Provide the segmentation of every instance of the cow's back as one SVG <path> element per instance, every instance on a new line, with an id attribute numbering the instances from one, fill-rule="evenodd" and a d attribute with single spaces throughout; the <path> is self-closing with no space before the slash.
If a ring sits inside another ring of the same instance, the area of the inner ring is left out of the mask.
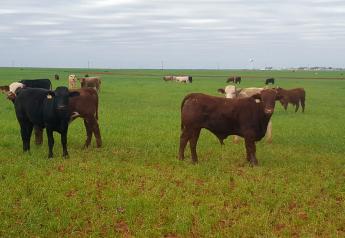
<path id="1" fill-rule="evenodd" d="M 27 87 L 34 88 L 41 88 L 50 90 L 52 89 L 52 85 L 50 80 L 48 79 L 24 79 L 19 82 L 22 83 Z"/>

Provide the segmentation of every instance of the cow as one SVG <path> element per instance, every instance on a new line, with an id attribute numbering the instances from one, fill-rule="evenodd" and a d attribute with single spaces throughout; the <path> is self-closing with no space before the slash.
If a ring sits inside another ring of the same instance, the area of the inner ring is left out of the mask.
<path id="1" fill-rule="evenodd" d="M 240 84 L 241 82 L 241 77 L 239 76 L 233 76 L 229 77 L 226 81 L 226 83 L 232 82 L 238 84 L 236 83 Z"/>
<path id="2" fill-rule="evenodd" d="M 227 85 L 229 86 L 225 87 L 224 93 L 226 98 L 245 98 L 250 97 L 257 94 L 260 94 L 262 90 L 266 89 L 268 88 L 259 88 L 253 87 L 249 88 L 237 89 L 232 85 Z M 272 141 L 272 121 L 270 120 L 267 127 L 266 137 L 266 141 L 267 143 L 271 143 Z M 234 143 L 238 143 L 239 141 L 239 137 L 235 135 L 234 136 Z M 218 91 L 219 93 L 219 88 Z"/>
<path id="3" fill-rule="evenodd" d="M 275 79 L 273 78 L 267 78 L 265 81 L 266 86 L 267 85 L 270 84 L 274 84 L 275 83 Z"/>
<path id="4" fill-rule="evenodd" d="M 70 119 L 70 123 L 79 117 L 83 119 L 87 137 L 85 142 L 84 147 L 85 148 L 89 147 L 92 138 L 92 134 L 94 134 L 96 141 L 96 145 L 98 148 L 102 146 L 102 141 L 98 121 L 98 95 L 95 89 L 91 88 L 83 88 L 79 89 L 68 90 L 72 93 L 75 92 L 79 93 L 79 96 L 70 98 L 69 103 L 69 111 L 71 116 Z M 37 132 L 38 141 L 42 141 L 43 130 Z"/>
<path id="5" fill-rule="evenodd" d="M 76 75 L 72 74 L 73 75 L 69 75 L 68 80 L 68 86 L 69 84 L 68 88 L 70 89 L 74 89 L 77 88 L 77 83 L 76 85 L 77 79 Z"/>
<path id="6" fill-rule="evenodd" d="M 30 151 L 30 140 L 32 132 L 34 126 L 38 126 L 40 128 L 46 128 L 48 140 L 48 148 L 49 146 L 48 158 L 53 158 L 53 147 L 54 145 L 53 130 L 61 134 L 61 142 L 63 149 L 63 157 L 68 156 L 67 145 L 67 136 L 68 126 L 70 118 L 70 114 L 68 106 L 70 97 L 74 97 L 80 94 L 77 92 L 69 92 L 67 87 L 57 87 L 54 91 L 36 88 L 28 88 L 20 89 L 16 93 L 16 97 L 14 101 L 16 116 L 20 126 L 22 140 L 23 142 L 23 152 Z"/>
<path id="7" fill-rule="evenodd" d="M 223 146 L 223 140 L 230 135 L 237 135 L 245 138 L 245 143 L 247 158 L 251 165 L 257 165 L 255 142 L 261 140 L 264 136 L 266 132 L 267 126 L 274 111 L 275 101 L 279 99 L 276 90 L 270 89 L 264 89 L 260 94 L 256 94 L 249 98 L 235 99 L 230 99 L 212 96 L 200 93 L 192 93 L 187 95 L 183 100 L 181 106 L 181 130 L 179 152 L 179 159 L 184 161 L 184 154 L 185 148 L 188 142 L 190 143 L 191 157 L 193 163 L 198 162 L 196 147 L 200 132 L 202 128 L 208 129 L 217 137 Z M 261 101 L 256 101 L 257 98 Z"/>
<path id="8" fill-rule="evenodd" d="M 59 75 L 57 74 L 55 74 L 54 77 L 55 80 L 59 80 Z"/>
<path id="9" fill-rule="evenodd" d="M 297 112 L 299 108 L 299 106 L 300 104 L 302 108 L 302 112 L 304 112 L 305 108 L 305 98 L 306 94 L 304 89 L 302 88 L 296 88 L 287 90 L 279 87 L 276 88 L 276 89 L 281 98 L 280 101 L 281 104 L 284 108 L 286 112 L 288 105 L 289 102 L 295 106 L 295 112 Z"/>
<path id="10" fill-rule="evenodd" d="M 89 87 L 94 88 L 97 90 L 98 93 L 100 90 L 101 81 L 100 77 L 85 77 L 83 78 L 78 78 L 79 82 L 80 80 L 81 88 Z"/>
<path id="11" fill-rule="evenodd" d="M 166 81 L 175 81 L 175 76 L 163 76 L 163 80 Z"/>
<path id="12" fill-rule="evenodd" d="M 3 88 L 2 92 L 7 94 L 7 98 L 12 101 L 14 102 L 16 96 L 16 92 L 21 89 L 24 88 L 41 88 L 49 90 L 51 90 L 52 86 L 51 81 L 48 79 L 24 79 L 26 80 L 21 80 L 18 82 L 11 83 L 9 86 L 2 86 Z M 35 136 L 35 144 L 37 145 L 41 145 L 43 141 L 42 136 L 40 136 L 40 130 L 38 126 L 34 126 Z"/>
<path id="13" fill-rule="evenodd" d="M 175 76 L 175 81 L 178 82 L 188 83 L 192 83 L 192 77 L 190 76 Z"/>

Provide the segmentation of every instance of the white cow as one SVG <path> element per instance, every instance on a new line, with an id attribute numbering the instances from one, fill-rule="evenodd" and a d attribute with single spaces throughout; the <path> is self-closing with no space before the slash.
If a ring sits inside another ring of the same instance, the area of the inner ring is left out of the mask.
<path id="1" fill-rule="evenodd" d="M 77 88 L 77 79 L 76 75 L 72 74 L 74 75 L 69 75 L 68 80 L 68 85 L 69 85 L 68 87 L 69 89 L 73 89 Z"/>
<path id="2" fill-rule="evenodd" d="M 235 89 L 237 88 L 233 85 L 229 85 L 225 87 L 224 92 L 226 98 L 243 98 L 250 97 L 256 94 L 260 94 L 262 90 L 266 89 L 264 88 L 259 88 L 251 87 L 251 88 Z M 267 143 L 271 143 L 272 141 L 272 123 L 271 118 L 270 120 L 267 127 L 266 136 L 266 141 Z M 234 143 L 238 143 L 239 138 L 238 136 L 234 136 Z M 219 90 L 218 90 L 219 92 L 221 91 Z"/>
<path id="3" fill-rule="evenodd" d="M 192 81 L 192 77 L 190 76 L 174 76 L 176 82 L 178 82 L 191 83 Z"/>

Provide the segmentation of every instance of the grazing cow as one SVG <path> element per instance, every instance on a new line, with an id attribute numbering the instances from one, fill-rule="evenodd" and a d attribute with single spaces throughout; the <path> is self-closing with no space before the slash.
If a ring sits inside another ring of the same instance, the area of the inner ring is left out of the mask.
<path id="1" fill-rule="evenodd" d="M 33 126 L 37 126 L 41 128 L 46 128 L 47 132 L 49 151 L 48 158 L 53 158 L 53 146 L 54 144 L 53 131 L 58 131 L 61 135 L 61 142 L 63 149 L 63 155 L 64 157 L 68 156 L 67 145 L 67 137 L 68 125 L 70 118 L 70 113 L 68 109 L 69 101 L 70 97 L 78 96 L 79 92 L 69 92 L 67 87 L 58 87 L 55 91 L 45 90 L 47 89 L 29 88 L 20 89 L 17 93 L 14 103 L 16 115 L 18 121 L 20 125 L 24 152 L 30 150 L 30 140 L 33 128 Z"/>
<path id="2" fill-rule="evenodd" d="M 299 106 L 300 104 L 302 108 L 302 112 L 304 112 L 305 106 L 305 90 L 302 88 L 297 88 L 288 90 L 282 89 L 284 88 L 277 87 L 276 89 L 281 98 L 280 101 L 281 105 L 283 106 L 286 111 L 289 103 L 293 104 L 295 107 L 295 112 L 297 112 L 299 108 Z"/>
<path id="3" fill-rule="evenodd" d="M 236 86 L 230 85 L 225 88 L 224 93 L 227 99 L 228 98 L 246 98 L 254 96 L 252 95 L 260 94 L 262 90 L 266 89 L 264 88 L 255 88 L 255 87 L 239 89 L 231 88 Z M 267 127 L 266 138 L 267 143 L 271 143 L 272 141 L 272 121 L 270 120 Z M 234 136 L 234 143 L 238 143 L 239 141 L 239 137 L 235 135 Z"/>
<path id="4" fill-rule="evenodd" d="M 55 80 L 59 80 L 59 75 L 57 74 L 55 74 L 54 77 Z"/>
<path id="5" fill-rule="evenodd" d="M 100 77 L 86 77 L 82 78 L 78 78 L 79 82 L 80 80 L 81 88 L 85 88 L 89 87 L 94 88 L 97 90 L 98 93 L 100 90 L 101 81 Z"/>
<path id="6" fill-rule="evenodd" d="M 70 89 L 74 89 L 77 88 L 76 81 L 77 83 L 77 79 L 76 75 L 69 75 L 68 80 L 68 86 L 69 84 L 68 88 Z"/>
<path id="7" fill-rule="evenodd" d="M 265 80 L 265 84 L 267 85 L 270 84 L 274 84 L 275 83 L 275 79 L 273 78 L 269 78 Z"/>
<path id="8" fill-rule="evenodd" d="M 277 100 L 277 92 L 271 89 L 261 90 L 261 93 L 248 98 L 238 99 L 230 99 L 212 96 L 199 93 L 193 93 L 186 96 L 183 100 L 181 106 L 181 129 L 179 153 L 179 159 L 183 161 L 186 144 L 190 142 L 191 156 L 194 163 L 198 161 L 196 150 L 197 142 L 202 128 L 207 129 L 217 136 L 221 144 L 230 135 L 236 135 L 244 137 L 247 156 L 247 160 L 253 165 L 257 165 L 255 142 L 261 140 L 264 136 L 266 132 L 267 126 L 273 113 L 275 105 L 275 100 Z M 254 99 L 261 99 L 259 102 Z"/>
<path id="9" fill-rule="evenodd" d="M 238 84 L 236 83 L 240 84 L 241 82 L 241 77 L 239 76 L 233 76 L 229 77 L 226 81 L 227 83 L 232 82 Z"/>

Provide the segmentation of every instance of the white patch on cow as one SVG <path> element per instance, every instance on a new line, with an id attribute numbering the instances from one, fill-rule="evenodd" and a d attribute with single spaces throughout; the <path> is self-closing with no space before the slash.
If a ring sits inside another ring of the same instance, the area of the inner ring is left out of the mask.
<path id="1" fill-rule="evenodd" d="M 11 93 L 15 94 L 16 90 L 20 89 L 18 88 L 23 88 L 24 86 L 24 84 L 17 82 L 13 82 L 15 83 L 11 83 L 9 86 L 9 92 L 13 92 Z"/>
<path id="2" fill-rule="evenodd" d="M 52 99 L 52 95 L 48 94 L 47 97 L 47 99 Z"/>
<path id="3" fill-rule="evenodd" d="M 229 85 L 227 86 L 226 86 L 224 90 L 225 92 L 226 98 L 231 98 L 229 99 L 236 98 L 236 87 L 233 85 Z"/>

